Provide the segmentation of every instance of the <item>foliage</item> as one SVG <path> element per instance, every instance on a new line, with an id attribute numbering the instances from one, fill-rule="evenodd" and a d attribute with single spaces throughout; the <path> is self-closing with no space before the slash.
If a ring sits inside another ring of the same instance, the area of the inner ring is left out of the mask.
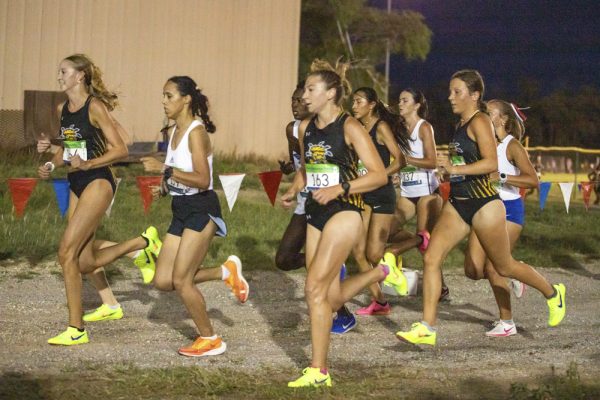
<path id="1" fill-rule="evenodd" d="M 316 58 L 326 59 L 332 62 L 342 55 L 353 62 L 353 69 L 349 76 L 355 87 L 366 85 L 381 89 L 385 86 L 384 78 L 374 68 L 385 61 L 386 46 L 389 40 L 391 53 L 401 55 L 408 60 L 418 59 L 424 60 L 430 50 L 432 33 L 425 23 L 424 18 L 420 13 L 407 10 L 400 11 L 394 10 L 389 14 L 383 10 L 368 6 L 365 0 L 303 0 L 302 5 L 302 15 L 299 70 L 301 78 L 308 73 L 311 62 Z"/>

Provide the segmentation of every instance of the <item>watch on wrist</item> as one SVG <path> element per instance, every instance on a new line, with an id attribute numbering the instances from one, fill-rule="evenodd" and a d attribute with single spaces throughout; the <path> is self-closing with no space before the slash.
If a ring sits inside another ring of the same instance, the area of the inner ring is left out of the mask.
<path id="1" fill-rule="evenodd" d="M 167 167 L 166 167 L 163 173 L 165 181 L 172 177 L 173 171 L 173 167 L 169 166 Z"/>
<path id="2" fill-rule="evenodd" d="M 342 182 L 341 186 L 344 191 L 344 192 L 343 196 L 346 197 L 348 196 L 350 188 L 350 183 L 346 181 L 344 182 Z"/>
<path id="3" fill-rule="evenodd" d="M 508 175 L 504 173 L 500 173 L 499 176 L 500 179 L 499 180 L 501 184 L 507 183 L 506 182 L 508 178 Z"/>

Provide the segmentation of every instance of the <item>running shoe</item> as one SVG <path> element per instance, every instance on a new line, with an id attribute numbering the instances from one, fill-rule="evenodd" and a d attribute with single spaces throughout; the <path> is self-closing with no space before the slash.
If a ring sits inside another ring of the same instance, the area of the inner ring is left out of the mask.
<path id="1" fill-rule="evenodd" d="M 306 367 L 303 371 L 303 375 L 296 380 L 288 382 L 288 387 L 292 388 L 307 387 L 319 387 L 323 386 L 327 387 L 331 387 L 332 383 L 331 378 L 329 373 L 323 374 L 319 368 Z"/>
<path id="2" fill-rule="evenodd" d="M 85 313 L 83 317 L 83 322 L 94 322 L 106 320 L 114 320 L 123 318 L 123 311 L 120 305 L 115 309 L 110 308 L 107 304 L 102 304 L 101 306 L 92 311 Z"/>
<path id="3" fill-rule="evenodd" d="M 418 249 L 423 255 L 428 247 L 430 239 L 430 233 L 426 230 L 424 230 L 419 232 L 416 234 L 422 238 L 422 242 L 421 243 L 418 247 Z"/>
<path id="4" fill-rule="evenodd" d="M 547 300 L 549 310 L 548 325 L 551 326 L 557 326 L 563 319 L 565 315 L 566 311 L 566 289 L 563 283 L 552 285 L 556 292 L 555 296 Z"/>
<path id="5" fill-rule="evenodd" d="M 527 285 L 515 279 L 510 279 L 509 285 L 516 298 L 521 298 L 525 292 L 527 287 Z"/>
<path id="6" fill-rule="evenodd" d="M 376 301 L 374 299 L 369 306 L 358 309 L 356 312 L 357 315 L 389 315 L 391 311 L 391 305 L 387 302 L 383 306 Z"/>
<path id="7" fill-rule="evenodd" d="M 408 283 L 406 278 L 401 269 L 402 265 L 401 257 L 398 257 L 400 266 L 398 269 L 396 258 L 393 253 L 387 252 L 379 263 L 388 266 L 390 272 L 389 273 L 384 280 L 383 284 L 389 286 L 393 287 L 400 296 L 408 296 Z"/>
<path id="8" fill-rule="evenodd" d="M 87 331 L 85 329 L 82 333 L 76 328 L 69 326 L 67 330 L 56 336 L 49 339 L 47 342 L 52 345 L 61 345 L 68 346 L 88 343 L 89 339 Z"/>
<path id="9" fill-rule="evenodd" d="M 230 255 L 223 265 L 223 266 L 229 270 L 229 275 L 224 281 L 227 286 L 231 289 L 233 293 L 238 299 L 241 303 L 245 303 L 247 301 L 250 291 L 249 286 L 242 274 L 242 264 L 240 259 L 234 255 Z"/>
<path id="10" fill-rule="evenodd" d="M 178 350 L 178 354 L 190 357 L 199 357 L 217 355 L 224 353 L 226 350 L 226 344 L 219 336 L 215 339 L 210 339 L 199 337 L 190 345 L 181 348 Z"/>
<path id="11" fill-rule="evenodd" d="M 410 331 L 400 331 L 396 332 L 396 337 L 402 341 L 413 344 L 425 344 L 435 346 L 437 333 L 434 331 L 430 331 L 423 323 L 417 322 L 412 324 Z"/>
<path id="12" fill-rule="evenodd" d="M 146 239 L 147 239 L 148 243 L 147 247 L 145 249 L 148 253 L 152 253 L 156 259 L 158 258 L 160 251 L 162 247 L 162 242 L 159 237 L 158 231 L 154 226 L 150 226 L 140 235 Z"/>
<path id="13" fill-rule="evenodd" d="M 486 336 L 491 337 L 506 337 L 511 336 L 517 334 L 517 329 L 514 323 L 511 324 L 501 320 L 497 320 L 499 321 L 494 321 L 492 329 L 486 332 Z"/>
<path id="14" fill-rule="evenodd" d="M 337 314 L 333 321 L 332 327 L 331 329 L 331 333 L 338 334 L 343 334 L 348 332 L 353 329 L 356 325 L 356 317 L 352 314 Z"/>
<path id="15" fill-rule="evenodd" d="M 152 282 L 156 271 L 156 267 L 154 259 L 154 255 L 146 249 L 142 249 L 136 258 L 134 258 L 133 263 L 139 268 L 142 275 L 144 285 Z"/>

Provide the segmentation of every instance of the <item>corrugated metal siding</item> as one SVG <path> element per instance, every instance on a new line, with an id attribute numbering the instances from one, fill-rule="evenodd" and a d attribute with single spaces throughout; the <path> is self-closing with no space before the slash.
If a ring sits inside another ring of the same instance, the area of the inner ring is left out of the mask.
<path id="1" fill-rule="evenodd" d="M 114 113 L 137 141 L 158 140 L 164 117 L 161 104 L 162 87 L 167 78 L 174 75 L 190 75 L 210 99 L 212 116 L 217 127 L 217 133 L 213 138 L 218 151 L 277 156 L 286 152 L 284 126 L 291 118 L 289 99 L 297 81 L 298 48 L 301 0 L 0 0 L 0 109 L 23 109 L 23 90 L 57 90 L 56 76 L 58 63 L 66 56 L 79 52 L 88 54 L 102 70 L 108 87 L 120 92 L 122 108 Z"/>

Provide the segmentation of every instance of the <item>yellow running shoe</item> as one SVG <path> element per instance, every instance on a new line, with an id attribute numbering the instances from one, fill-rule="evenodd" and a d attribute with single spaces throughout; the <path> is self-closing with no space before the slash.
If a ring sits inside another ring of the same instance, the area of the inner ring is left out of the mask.
<path id="1" fill-rule="evenodd" d="M 148 240 L 148 246 L 144 249 L 153 254 L 157 258 L 158 258 L 160 251 L 162 247 L 162 241 L 161 241 L 157 230 L 154 226 L 150 226 L 140 235 Z"/>
<path id="2" fill-rule="evenodd" d="M 233 293 L 238 299 L 241 303 L 245 303 L 248 298 L 250 289 L 248 284 L 242 274 L 242 264 L 240 259 L 236 255 L 231 255 L 222 265 L 229 270 L 229 275 L 224 281 L 227 286 L 231 289 Z"/>
<path id="3" fill-rule="evenodd" d="M 85 313 L 83 317 L 83 322 L 94 322 L 106 320 L 114 320 L 123 318 L 123 311 L 120 305 L 115 309 L 110 308 L 107 304 L 102 304 L 101 306 L 92 311 Z"/>
<path id="4" fill-rule="evenodd" d="M 331 387 L 332 383 L 331 378 L 329 373 L 325 374 L 321 373 L 321 369 L 317 368 L 308 367 L 303 370 L 303 375 L 299 378 L 293 381 L 288 382 L 288 387 L 292 388 L 307 387 L 318 387 L 322 386 Z"/>
<path id="5" fill-rule="evenodd" d="M 226 350 L 226 344 L 220 337 L 216 337 L 216 339 L 212 339 L 200 337 L 198 337 L 191 345 L 180 348 L 178 351 L 179 354 L 190 357 L 198 357 L 216 355 L 223 354 Z"/>
<path id="6" fill-rule="evenodd" d="M 390 272 L 384 280 L 383 284 L 389 286 L 393 287 L 400 296 L 408 296 L 408 283 L 406 278 L 402 271 L 402 258 L 398 256 L 399 264 L 399 268 L 396 261 L 396 257 L 390 252 L 388 252 L 383 255 L 385 256 L 380 260 L 380 264 L 388 265 Z"/>
<path id="7" fill-rule="evenodd" d="M 140 252 L 133 262 L 140 270 L 143 280 L 143 284 L 148 284 L 152 282 L 156 271 L 156 267 L 154 259 L 154 255 L 145 249 L 139 251 Z"/>
<path id="8" fill-rule="evenodd" d="M 412 324 L 410 331 L 403 332 L 401 331 L 396 332 L 396 337 L 401 340 L 408 343 L 415 344 L 425 344 L 435 346 L 437 333 L 434 331 L 430 331 L 426 326 L 419 322 L 417 322 Z"/>
<path id="9" fill-rule="evenodd" d="M 77 329 L 73 327 L 69 326 L 67 330 L 56 336 L 48 339 L 47 343 L 54 345 L 63 345 L 68 346 L 88 343 L 89 339 L 87 331 L 85 329 L 82 333 Z"/>
<path id="10" fill-rule="evenodd" d="M 548 325 L 552 327 L 560 324 L 564 317 L 566 312 L 566 298 L 565 300 L 566 290 L 565 285 L 561 283 L 561 284 L 552 285 L 556 291 L 556 295 L 552 298 L 547 300 L 549 310 Z"/>

